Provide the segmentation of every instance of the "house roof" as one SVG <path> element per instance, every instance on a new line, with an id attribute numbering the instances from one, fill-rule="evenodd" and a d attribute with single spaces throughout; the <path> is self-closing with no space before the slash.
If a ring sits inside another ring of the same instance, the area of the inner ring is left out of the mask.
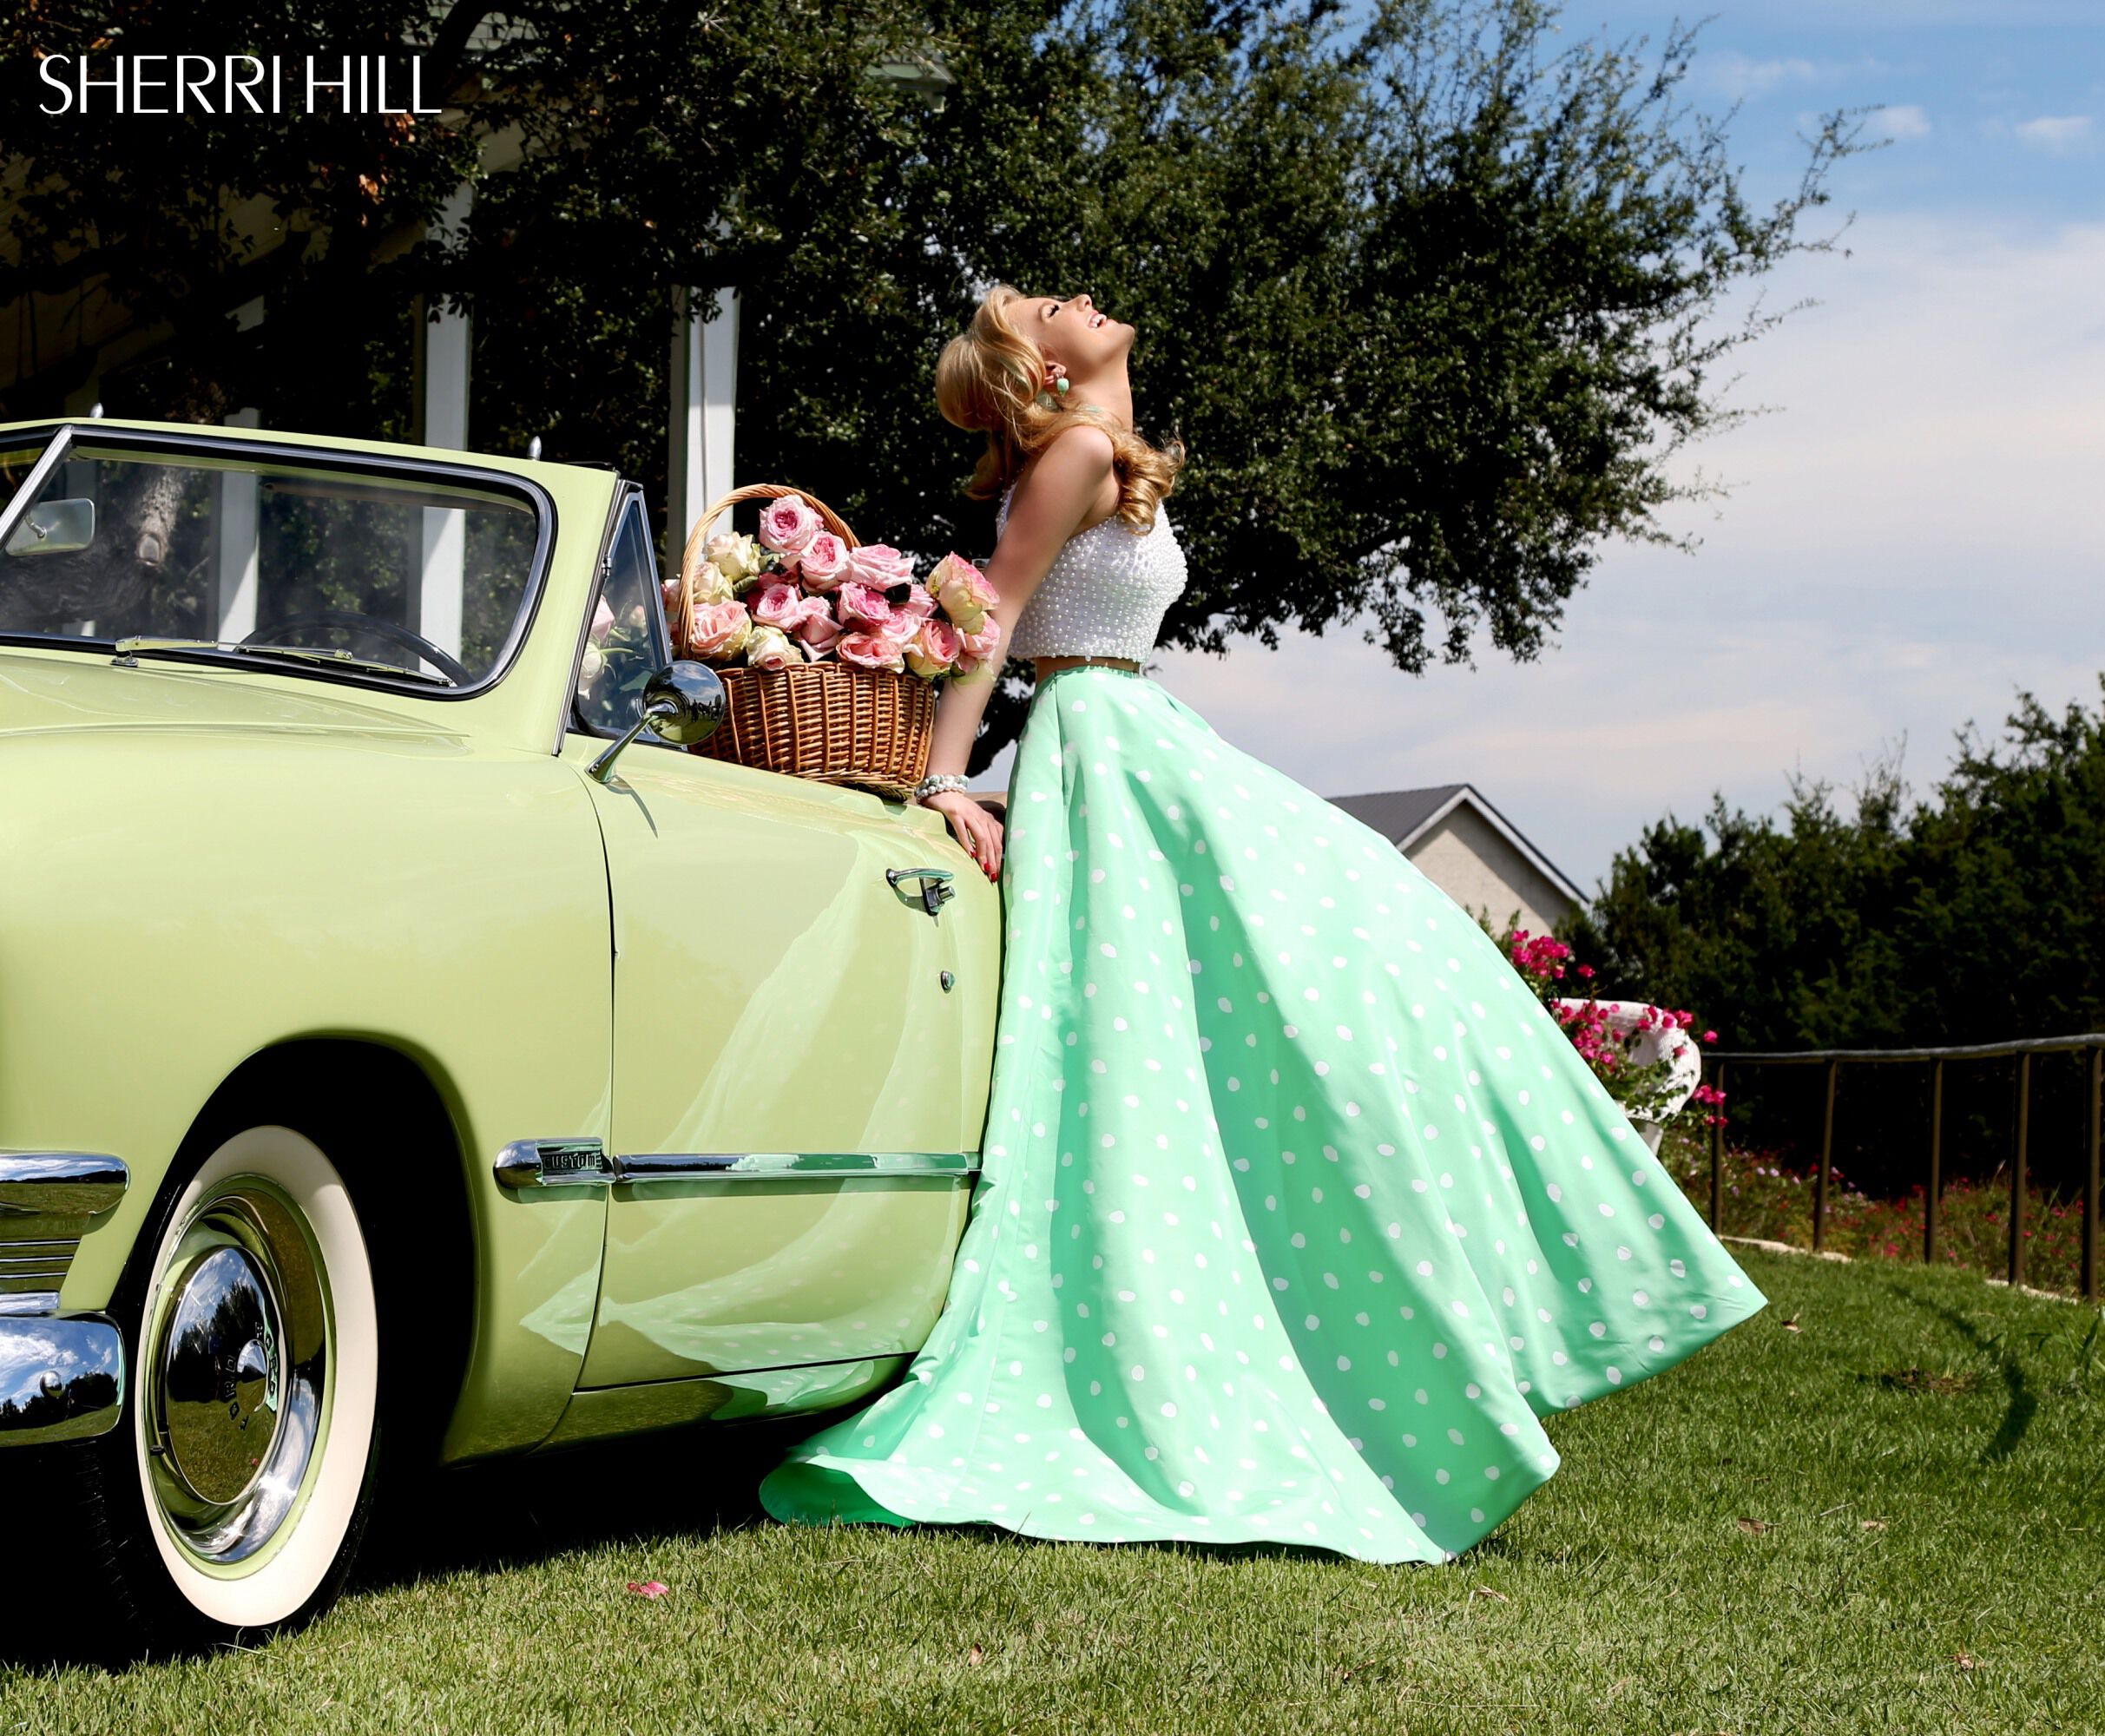
<path id="1" fill-rule="evenodd" d="M 1330 798 L 1334 804 L 1404 847 L 1437 818 L 1450 808 L 1454 799 L 1468 787 L 1461 783 L 1413 789 L 1382 792 Z"/>
<path id="2" fill-rule="evenodd" d="M 1412 844 L 1465 801 L 1562 893 L 1576 904 L 1585 904 L 1586 895 L 1470 784 L 1461 783 L 1407 790 L 1371 792 L 1329 798 L 1332 803 L 1388 837 L 1406 853 Z"/>

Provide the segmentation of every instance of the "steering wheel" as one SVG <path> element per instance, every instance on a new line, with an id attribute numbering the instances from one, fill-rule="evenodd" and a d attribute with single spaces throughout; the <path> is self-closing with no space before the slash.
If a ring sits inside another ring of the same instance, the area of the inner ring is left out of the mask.
<path id="1" fill-rule="evenodd" d="M 391 621 L 345 611 L 325 610 L 299 615 L 259 628 L 238 642 L 246 645 L 273 642 L 268 636 L 302 628 L 339 628 L 369 633 L 411 650 L 459 686 L 473 685 L 473 674 L 456 658 L 413 629 Z"/>

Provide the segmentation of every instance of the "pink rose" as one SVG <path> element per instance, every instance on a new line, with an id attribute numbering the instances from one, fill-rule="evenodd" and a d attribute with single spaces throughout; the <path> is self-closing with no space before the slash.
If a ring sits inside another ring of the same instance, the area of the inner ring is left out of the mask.
<path id="1" fill-rule="evenodd" d="M 787 631 L 795 627 L 804 615 L 806 601 L 796 584 L 780 581 L 773 581 L 766 584 L 752 604 L 752 611 L 756 621 Z"/>
<path id="2" fill-rule="evenodd" d="M 920 620 L 895 608 L 891 621 L 872 628 L 904 648 L 915 641 L 924 623 Z"/>
<path id="3" fill-rule="evenodd" d="M 959 628 L 961 652 L 957 666 L 957 672 L 963 674 L 973 673 L 983 667 L 998 652 L 1001 636 L 998 623 L 990 616 L 977 632 L 968 632 Z"/>
<path id="4" fill-rule="evenodd" d="M 814 661 L 833 649 L 841 634 L 840 626 L 823 606 L 823 599 L 807 599 L 821 605 L 818 611 L 806 616 L 795 630 Z"/>
<path id="5" fill-rule="evenodd" d="M 793 630 L 810 620 L 819 618 L 831 621 L 836 621 L 832 595 L 810 594 L 800 595 L 796 605 L 795 620 L 789 624 Z"/>
<path id="6" fill-rule="evenodd" d="M 698 606 L 694 612 L 688 647 L 691 655 L 712 661 L 726 661 L 737 655 L 745 648 L 752 631 L 752 620 L 744 604 L 733 600 Z"/>
<path id="7" fill-rule="evenodd" d="M 671 623 L 676 637 L 681 602 L 681 586 L 678 578 L 668 578 L 661 582 L 661 602 L 667 620 Z"/>
<path id="8" fill-rule="evenodd" d="M 919 622 L 914 639 L 904 648 L 907 666 L 918 675 L 932 680 L 946 673 L 956 665 L 963 647 L 957 629 L 947 622 L 931 619 Z"/>
<path id="9" fill-rule="evenodd" d="M 824 528 L 819 514 L 800 496 L 792 494 L 769 503 L 760 512 L 760 539 L 764 547 L 782 553 L 800 555 Z"/>
<path id="10" fill-rule="evenodd" d="M 821 531 L 813 536 L 798 556 L 800 575 L 805 584 L 815 592 L 832 591 L 851 571 L 852 554 L 841 539 L 828 532 Z"/>
<path id="11" fill-rule="evenodd" d="M 937 598 L 926 587 L 917 582 L 911 585 L 904 602 L 893 605 L 896 611 L 908 615 L 917 620 L 927 620 L 934 615 L 937 607 Z"/>
<path id="12" fill-rule="evenodd" d="M 880 588 L 857 578 L 845 581 L 839 587 L 837 595 L 838 606 L 842 621 L 860 623 L 873 628 L 888 627 L 894 619 L 894 612 Z"/>
<path id="13" fill-rule="evenodd" d="M 774 625 L 755 625 L 745 648 L 747 661 L 751 667 L 766 670 L 779 670 L 806 661 L 787 632 Z"/>
<path id="14" fill-rule="evenodd" d="M 900 583 L 909 582 L 913 578 L 911 562 L 899 550 L 888 545 L 866 544 L 852 551 L 850 561 L 852 576 L 881 591 Z"/>
<path id="15" fill-rule="evenodd" d="M 602 595 L 597 602 L 592 623 L 589 632 L 589 638 L 592 643 L 603 646 L 615 624 L 615 619 L 605 599 Z"/>
<path id="16" fill-rule="evenodd" d="M 904 668 L 904 659 L 900 646 L 885 635 L 872 632 L 852 631 L 842 634 L 835 648 L 842 661 L 855 666 L 871 669 L 899 672 Z"/>
<path id="17" fill-rule="evenodd" d="M 953 553 L 947 555 L 930 575 L 929 587 L 938 598 L 946 615 L 962 630 L 970 634 L 981 630 L 987 610 L 998 602 L 998 597 L 986 578 L 976 567 Z"/>

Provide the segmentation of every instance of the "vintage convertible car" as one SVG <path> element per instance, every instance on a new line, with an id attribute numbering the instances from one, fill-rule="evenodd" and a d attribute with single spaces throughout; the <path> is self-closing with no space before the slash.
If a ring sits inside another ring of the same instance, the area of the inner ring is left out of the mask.
<path id="1" fill-rule="evenodd" d="M 999 898 L 930 811 L 687 753 L 721 713 L 721 683 L 670 654 L 640 490 L 595 469 L 313 437 L 85 419 L 0 428 L 0 1457 L 11 1497 L 63 1498 L 128 1634 L 158 1644 L 295 1621 L 326 1606 L 344 1579 L 383 1475 L 674 1425 L 830 1409 L 897 1378 L 940 1310 L 979 1158 L 1001 953 Z"/>

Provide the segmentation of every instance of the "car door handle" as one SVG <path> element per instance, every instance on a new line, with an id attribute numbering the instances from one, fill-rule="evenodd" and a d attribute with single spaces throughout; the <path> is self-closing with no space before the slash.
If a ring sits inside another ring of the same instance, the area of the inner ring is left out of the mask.
<path id="1" fill-rule="evenodd" d="M 955 895 L 952 871 L 930 868 L 889 869 L 885 871 L 887 881 L 897 891 L 904 881 L 916 880 L 919 881 L 919 896 L 922 907 L 932 920 L 937 919 L 942 904 Z"/>

